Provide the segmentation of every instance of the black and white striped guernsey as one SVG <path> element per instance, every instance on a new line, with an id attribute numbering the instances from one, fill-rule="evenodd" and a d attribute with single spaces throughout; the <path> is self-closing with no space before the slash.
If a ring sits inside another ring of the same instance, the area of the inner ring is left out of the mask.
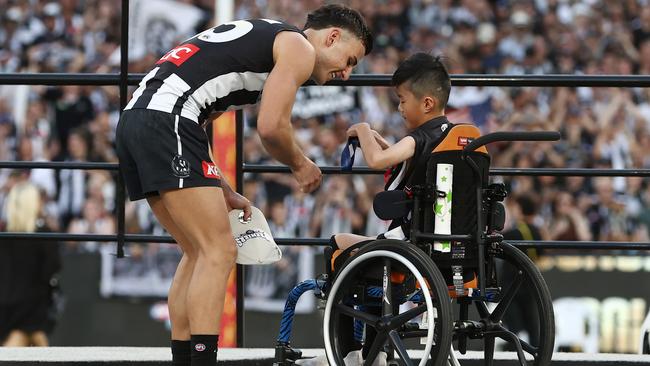
<path id="1" fill-rule="evenodd" d="M 273 56 L 273 45 L 275 37 L 279 32 L 286 31 L 302 32 L 296 27 L 279 21 L 264 19 L 253 19 L 229 22 L 207 30 L 189 39 L 167 53 L 156 63 L 156 67 L 143 78 L 125 109 L 151 109 L 175 114 L 200 123 L 212 112 L 236 109 L 257 102 L 266 80 L 274 65 Z"/>

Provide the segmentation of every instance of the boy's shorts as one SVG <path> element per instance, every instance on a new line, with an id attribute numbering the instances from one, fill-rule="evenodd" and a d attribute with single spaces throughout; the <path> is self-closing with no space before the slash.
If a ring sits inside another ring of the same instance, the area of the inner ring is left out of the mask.
<path id="1" fill-rule="evenodd" d="M 209 145 L 206 133 L 196 122 L 170 113 L 144 109 L 124 110 L 117 127 L 116 138 L 116 149 L 120 164 L 120 171 L 126 184 L 130 200 L 135 201 L 146 197 L 158 195 L 160 191 L 192 187 L 209 186 L 221 187 L 221 178 L 209 154 Z"/>

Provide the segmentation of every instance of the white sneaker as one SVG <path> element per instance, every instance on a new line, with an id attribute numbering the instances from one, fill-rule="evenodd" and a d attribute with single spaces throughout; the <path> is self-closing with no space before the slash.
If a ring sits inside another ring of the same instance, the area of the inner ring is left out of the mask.
<path id="1" fill-rule="evenodd" d="M 314 358 L 309 358 L 296 360 L 295 364 L 297 365 L 306 366 L 329 366 L 329 364 L 326 355 L 322 355 Z"/>
<path id="2" fill-rule="evenodd" d="M 329 364 L 326 355 L 322 355 L 314 358 L 300 359 L 295 362 L 296 365 L 305 366 L 329 366 Z M 363 365 L 363 361 L 362 354 L 361 350 L 349 352 L 344 359 L 345 366 L 359 366 Z M 387 354 L 381 350 L 373 362 L 372 366 L 387 366 Z"/>
<path id="3" fill-rule="evenodd" d="M 345 366 L 362 366 L 363 364 L 362 351 L 360 350 L 355 350 L 357 351 L 352 351 L 348 353 L 344 359 L 344 362 Z"/>
<path id="4" fill-rule="evenodd" d="M 387 366 L 387 353 L 381 350 L 375 359 L 372 364 L 372 366 Z"/>

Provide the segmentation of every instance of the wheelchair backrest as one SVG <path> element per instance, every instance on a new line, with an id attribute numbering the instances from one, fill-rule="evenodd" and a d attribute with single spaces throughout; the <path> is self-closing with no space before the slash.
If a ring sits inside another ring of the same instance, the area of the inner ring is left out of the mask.
<path id="1" fill-rule="evenodd" d="M 438 180 L 439 164 L 448 164 L 453 165 L 451 191 L 444 194 L 451 195 L 451 234 L 468 234 L 476 232 L 477 217 L 477 188 L 487 188 L 490 159 L 486 147 L 482 146 L 475 151 L 467 153 L 467 159 L 463 159 L 463 150 L 465 146 L 481 135 L 479 130 L 476 126 L 468 124 L 457 124 L 452 127 L 445 137 L 433 150 L 427 164 L 426 182 L 435 185 L 438 192 L 443 185 L 442 181 L 447 177 L 442 177 Z M 422 232 L 435 232 L 435 217 L 436 203 L 432 205 L 425 205 Z M 478 174 L 472 169 L 470 159 L 478 166 Z"/>

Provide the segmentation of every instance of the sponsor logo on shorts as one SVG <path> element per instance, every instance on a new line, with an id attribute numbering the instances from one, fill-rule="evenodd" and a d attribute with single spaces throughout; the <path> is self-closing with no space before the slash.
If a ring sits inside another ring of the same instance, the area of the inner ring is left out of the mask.
<path id="1" fill-rule="evenodd" d="M 179 178 L 188 178 L 190 175 L 190 165 L 187 159 L 180 155 L 176 154 L 171 161 L 171 167 L 173 175 Z"/>
<path id="2" fill-rule="evenodd" d="M 157 65 L 167 61 L 179 66 L 189 59 L 193 55 L 201 49 L 195 45 L 187 43 L 179 46 L 171 50 L 156 62 Z"/>
<path id="3" fill-rule="evenodd" d="M 195 350 L 199 352 L 203 352 L 206 348 L 205 344 L 201 343 L 199 343 L 195 345 Z"/>
<path id="4" fill-rule="evenodd" d="M 216 179 L 220 179 L 221 178 L 219 174 L 219 172 L 215 164 L 210 162 L 202 161 L 202 165 L 203 173 L 206 178 Z"/>
<path id="5" fill-rule="evenodd" d="M 268 233 L 265 232 L 260 230 L 247 230 L 246 232 L 239 235 L 239 236 L 235 237 L 235 241 L 237 245 L 237 246 L 242 247 L 249 240 L 255 238 L 262 238 L 270 242 L 271 242 L 271 239 Z"/>
<path id="6" fill-rule="evenodd" d="M 472 142 L 474 139 L 470 137 L 465 137 L 459 136 L 458 139 L 458 146 L 465 146 Z"/>

